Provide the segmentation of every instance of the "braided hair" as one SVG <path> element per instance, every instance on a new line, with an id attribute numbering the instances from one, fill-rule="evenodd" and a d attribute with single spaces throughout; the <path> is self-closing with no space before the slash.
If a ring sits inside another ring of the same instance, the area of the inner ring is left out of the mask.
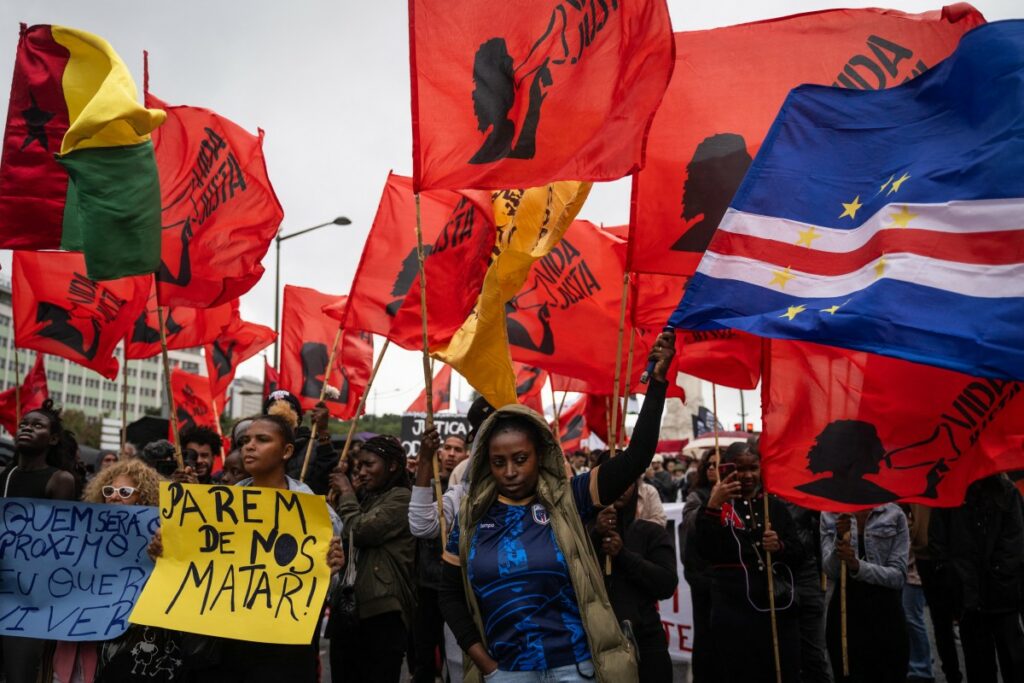
<path id="1" fill-rule="evenodd" d="M 383 491 L 399 486 L 406 488 L 411 486 L 406 466 L 406 453 L 401 443 L 395 436 L 374 436 L 361 444 L 360 451 L 367 451 L 381 458 L 386 466 L 397 464 L 396 470 L 385 485 Z"/>

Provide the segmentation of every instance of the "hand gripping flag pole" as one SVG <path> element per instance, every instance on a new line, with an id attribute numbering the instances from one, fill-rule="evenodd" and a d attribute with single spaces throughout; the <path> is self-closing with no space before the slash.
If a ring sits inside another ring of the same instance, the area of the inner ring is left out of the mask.
<path id="1" fill-rule="evenodd" d="M 339 324 L 333 343 L 325 372 L 318 403 L 317 405 L 324 402 L 331 373 L 333 368 L 336 355 L 341 339 L 343 327 Z M 317 432 L 318 428 L 316 420 L 314 419 L 311 426 L 311 432 L 301 470 L 300 477 L 300 482 L 304 482 L 312 454 L 313 446 L 317 438 Z"/>
<path id="2" fill-rule="evenodd" d="M 348 433 L 338 463 L 339 467 L 347 459 L 353 437 L 364 408 L 376 375 L 385 355 L 390 343 L 390 339 L 386 338 L 372 370 L 367 384 L 358 404 L 355 414 L 351 420 Z"/>
<path id="3" fill-rule="evenodd" d="M 415 193 L 416 219 L 417 253 L 420 278 L 420 306 L 422 330 L 422 356 L 425 390 L 426 411 L 425 430 L 433 429 L 433 396 L 432 387 L 433 379 L 429 347 L 426 294 L 427 286 L 425 271 L 425 260 L 422 229 L 420 195 Z M 438 511 L 438 517 L 440 528 L 440 540 L 443 547 L 447 541 L 447 533 L 446 522 L 443 512 L 443 494 L 441 490 L 439 452 L 434 452 L 432 462 L 434 490 Z"/>

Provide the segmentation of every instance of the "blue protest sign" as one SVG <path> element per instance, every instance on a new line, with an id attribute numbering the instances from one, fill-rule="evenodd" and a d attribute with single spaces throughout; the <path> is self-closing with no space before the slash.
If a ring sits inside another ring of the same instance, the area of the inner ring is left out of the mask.
<path id="1" fill-rule="evenodd" d="M 81 640 L 108 640 L 121 635 L 128 626 L 128 617 L 152 570 L 153 564 L 146 551 L 149 541 L 159 525 L 158 510 L 154 507 L 11 498 L 0 500 L 0 635 L 4 635 L 72 641 Z"/>

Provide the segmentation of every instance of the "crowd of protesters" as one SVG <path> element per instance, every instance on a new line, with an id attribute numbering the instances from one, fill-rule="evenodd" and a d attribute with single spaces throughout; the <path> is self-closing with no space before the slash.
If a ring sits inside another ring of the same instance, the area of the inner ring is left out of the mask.
<path id="1" fill-rule="evenodd" d="M 1021 495 L 1005 475 L 974 482 L 962 507 L 945 509 L 887 504 L 853 514 L 816 513 L 764 494 L 756 440 L 738 441 L 689 463 L 655 455 L 665 399 L 665 371 L 674 351 L 670 334 L 654 345 L 655 370 L 628 448 L 563 455 L 557 436 L 541 416 L 521 406 L 492 407 L 479 398 L 470 409 L 467 438 L 426 431 L 412 466 L 398 438 L 380 434 L 355 443 L 343 461 L 329 439 L 327 410 L 322 404 L 305 416 L 298 400 L 285 390 L 272 393 L 260 414 L 238 422 L 226 442 L 209 427 L 182 431 L 183 467 L 166 439 L 103 455 L 89 474 L 77 459 L 77 445 L 51 402 L 22 416 L 15 438 L 16 459 L 0 474 L 2 496 L 70 500 L 116 505 L 157 505 L 159 481 L 281 488 L 324 496 L 334 530 L 326 561 L 333 576 L 323 612 L 323 625 L 307 645 L 276 645 L 218 638 L 135 625 L 113 641 L 75 643 L 3 637 L 3 670 L 6 683 L 319 681 L 349 682 L 438 681 L 673 681 L 673 666 L 657 604 L 678 590 L 677 561 L 681 560 L 693 607 L 691 675 L 697 683 L 776 681 L 776 657 L 783 682 L 929 681 L 940 666 L 947 682 L 1024 681 L 1021 584 L 1024 571 L 1024 525 Z M 664 503 L 686 502 L 676 539 L 667 531 Z M 159 531 L 148 547 L 154 559 L 163 555 Z"/>

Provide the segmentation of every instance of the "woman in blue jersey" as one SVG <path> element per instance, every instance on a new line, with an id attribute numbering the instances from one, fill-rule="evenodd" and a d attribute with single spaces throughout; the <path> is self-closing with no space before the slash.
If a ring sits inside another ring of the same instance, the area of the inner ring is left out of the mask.
<path id="1" fill-rule="evenodd" d="M 467 657 L 464 681 L 603 681 L 615 683 L 637 679 L 635 656 L 620 629 L 606 593 L 603 576 L 584 526 L 602 506 L 613 503 L 646 469 L 655 453 L 666 389 L 666 373 L 674 351 L 674 335 L 664 332 L 656 341 L 650 357 L 657 363 L 629 448 L 609 462 L 567 480 L 565 461 L 557 440 L 543 418 L 525 407 L 514 405 L 498 409 L 480 428 L 470 465 L 470 487 L 464 498 L 444 552 L 445 563 L 440 601 L 443 614 Z"/>

